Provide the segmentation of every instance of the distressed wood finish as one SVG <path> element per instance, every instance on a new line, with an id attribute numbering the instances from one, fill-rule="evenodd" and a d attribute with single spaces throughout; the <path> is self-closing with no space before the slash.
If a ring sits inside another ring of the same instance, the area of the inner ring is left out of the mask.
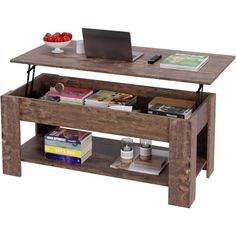
<path id="1" fill-rule="evenodd" d="M 24 97 L 25 85 L 8 94 L 8 100 L 2 103 L 4 116 L 11 117 L 9 107 L 13 108 L 14 114 L 10 129 L 17 128 L 19 124 L 19 120 L 28 121 L 36 123 L 36 136 L 22 146 L 22 156 L 19 147 L 15 156 L 15 152 L 10 153 L 6 159 L 14 160 L 14 162 L 6 162 L 3 173 L 7 173 L 20 176 L 20 158 L 24 161 L 82 171 L 116 177 L 169 186 L 169 204 L 186 207 L 190 207 L 195 198 L 195 183 L 197 174 L 205 167 L 207 171 L 208 178 L 213 171 L 214 163 L 214 136 L 215 94 L 207 93 L 203 93 L 203 99 L 191 116 L 189 120 L 185 120 L 153 115 L 142 113 L 132 113 L 101 108 L 64 104 L 32 98 L 28 98 Z M 87 161 L 81 166 L 70 165 L 50 160 L 43 158 L 43 135 L 53 129 L 56 126 L 61 126 L 136 137 L 168 142 L 170 143 L 169 166 L 159 177 L 142 174 L 133 173 L 128 171 L 111 169 L 109 166 L 119 154 L 120 145 L 118 141 L 98 138 L 94 138 L 94 148 L 92 158 Z M 40 97 L 48 90 L 50 86 L 54 86 L 56 82 L 62 82 L 66 85 L 92 89 L 93 90 L 105 89 L 130 93 L 139 96 L 138 103 L 144 112 L 146 112 L 148 103 L 153 97 L 158 96 L 187 99 L 197 101 L 199 95 L 194 92 L 150 87 L 120 83 L 116 83 L 46 74 L 42 74 L 35 79 L 34 88 L 36 97 Z M 20 142 L 19 128 L 18 131 L 13 135 L 16 142 Z M 7 150 L 11 150 L 8 143 L 3 143 L 3 147 Z M 8 130 L 8 126 L 5 118 L 3 125 Z M 6 140 L 12 140 L 11 136 L 6 138 Z"/>
<path id="2" fill-rule="evenodd" d="M 216 95 L 211 95 L 209 100 L 208 113 L 208 120 L 207 145 L 207 164 L 206 166 L 207 172 L 208 179 L 214 170 L 214 153 L 215 135 L 215 115 L 216 99 Z"/>
<path id="3" fill-rule="evenodd" d="M 19 97 L 18 98 L 20 105 L 20 120 L 38 123 L 43 123 L 49 125 L 70 127 L 107 133 L 137 137 L 141 137 L 154 140 L 168 141 L 169 117 L 156 116 L 140 113 L 132 113 L 109 109 L 65 104 L 42 100 Z"/>
<path id="4" fill-rule="evenodd" d="M 208 121 L 208 112 L 209 96 L 200 104 L 200 105 L 193 113 L 191 118 L 189 119 L 191 120 L 196 119 L 197 121 L 197 134 L 202 130 L 207 123 Z M 207 94 L 209 95 L 211 94 Z"/>
<path id="5" fill-rule="evenodd" d="M 136 173 L 128 171 L 111 169 L 110 165 L 119 155 L 120 146 L 120 142 L 116 140 L 107 139 L 103 138 L 93 137 L 93 152 L 92 157 L 87 160 L 83 165 L 74 165 L 66 164 L 61 162 L 45 159 L 43 149 L 44 145 L 43 136 L 42 134 L 34 137 L 22 146 L 22 160 L 27 162 L 40 164 L 80 171 L 109 176 L 132 180 L 155 184 L 166 186 L 168 185 L 168 165 L 163 171 L 160 176 L 156 176 L 145 174 Z M 197 166 L 197 175 L 201 171 L 205 164 L 205 159 L 198 157 Z"/>
<path id="6" fill-rule="evenodd" d="M 6 174 L 16 176 L 21 176 L 21 164 L 20 141 L 20 124 L 19 109 L 19 105 L 17 97 L 15 97 L 7 95 L 3 95 L 1 98 L 2 130 L 2 143 L 3 169 L 3 173 Z"/>
<path id="7" fill-rule="evenodd" d="M 170 137 L 169 152 L 170 150 L 169 159 L 169 204 L 185 207 L 190 207 L 195 198 L 195 194 L 197 159 L 197 120 L 196 118 L 191 121 L 181 120 L 170 120 Z"/>
<path id="8" fill-rule="evenodd" d="M 54 54 L 50 52 L 51 50 L 47 45 L 43 45 L 11 60 L 11 62 L 29 64 L 44 66 L 64 68 L 91 71 L 108 73 L 126 75 L 156 79 L 202 84 L 211 84 L 224 70 L 234 59 L 234 56 L 220 55 L 207 53 L 209 56 L 209 62 L 198 72 L 182 71 L 178 70 L 164 69 L 160 69 L 160 62 L 158 62 L 153 65 L 148 64 L 147 60 L 156 53 L 160 53 L 163 57 L 163 59 L 172 54 L 177 52 L 182 53 L 198 54 L 205 55 L 205 53 L 190 52 L 173 50 L 162 49 L 141 47 L 133 47 L 133 50 L 137 51 L 144 52 L 144 56 L 134 62 L 125 62 L 112 60 L 96 59 L 89 59 L 84 55 L 78 55 L 75 51 L 75 41 L 74 41 L 65 48 L 65 52 L 62 54 Z"/>
<path id="9" fill-rule="evenodd" d="M 35 77 L 33 88 L 34 88 L 33 92 L 35 93 L 36 97 L 39 97 L 45 93 L 48 89 L 48 87 L 46 87 L 46 83 L 43 82 L 46 77 L 46 75 L 47 74 L 43 73 Z M 24 84 L 10 93 L 11 95 L 18 96 L 25 96 L 25 92 L 26 84 Z M 28 87 L 31 88 L 31 80 Z"/>
<path id="10" fill-rule="evenodd" d="M 109 176 L 116 177 L 133 180 L 155 184 L 167 186 L 168 184 L 168 168 L 165 169 L 160 176 L 155 176 L 151 175 L 132 172 L 124 170 L 118 170 L 110 168 L 110 166 L 117 157 L 119 157 L 120 151 L 120 142 L 116 140 L 107 139 L 103 138 L 99 138 L 93 137 L 93 153 L 91 157 L 82 165 L 73 165 L 51 160 L 44 158 L 44 150 L 43 148 L 44 144 L 44 140 L 42 135 L 38 135 L 30 140 L 22 146 L 22 160 L 28 162 L 58 167 L 80 171 Z M 199 169 L 202 164 L 202 162 L 199 162 Z"/>
<path id="11" fill-rule="evenodd" d="M 116 177 L 169 186 L 169 204 L 185 207 L 190 207 L 195 198 L 196 176 L 205 167 L 209 178 L 214 169 L 215 105 L 216 94 L 203 93 L 202 100 L 197 106 L 189 120 L 185 120 L 146 114 L 148 102 L 156 96 L 194 100 L 198 102 L 198 94 L 186 91 L 133 85 L 137 83 L 138 78 L 130 78 L 132 84 L 117 83 L 68 77 L 48 74 L 42 74 L 35 79 L 34 90 L 36 98 L 41 97 L 52 86 L 57 82 L 62 82 L 66 85 L 92 89 L 94 91 L 102 89 L 131 93 L 138 96 L 138 104 L 141 108 L 143 113 L 132 113 L 101 108 L 71 105 L 24 97 L 25 85 L 2 97 L 3 170 L 5 174 L 21 176 L 21 161 L 41 164 Z M 68 127 L 155 140 L 169 142 L 169 166 L 158 176 L 136 173 L 123 170 L 114 170 L 109 167 L 116 157 L 119 156 L 120 142 L 118 141 L 93 137 L 93 155 L 82 165 L 71 165 L 43 158 L 43 149 L 44 145 L 43 136 L 56 126 L 64 126 Z M 53 67 L 109 73 L 148 78 L 202 84 L 211 84 L 235 58 L 232 56 L 209 54 L 209 62 L 197 72 L 164 69 L 160 69 L 160 61 L 153 65 L 147 64 L 147 60 L 158 51 L 164 58 L 178 51 L 172 50 L 138 47 L 133 47 L 133 50 L 144 52 L 144 56 L 135 62 L 127 62 L 99 59 L 89 59 L 84 55 L 75 54 L 75 40 L 65 50 L 64 54 L 53 54 L 47 46 L 43 45 L 11 60 L 11 62 Z M 20 147 L 20 120 L 36 122 L 36 136 Z M 184 52 L 182 53 L 199 54 L 194 52 Z"/>
<path id="12" fill-rule="evenodd" d="M 168 97 L 193 100 L 197 101 L 199 95 L 195 92 L 180 90 L 162 88 L 137 85 L 123 83 L 111 82 L 79 78 L 74 77 L 62 76 L 51 74 L 41 74 L 35 78 L 35 83 L 36 87 L 35 89 L 38 97 L 43 95 L 51 87 L 49 86 L 54 86 L 57 82 L 61 82 L 68 86 L 86 88 L 91 89 L 95 91 L 101 89 L 111 90 L 116 91 L 130 93 L 141 97 L 141 99 L 146 98 L 150 101 L 153 97 L 158 96 Z M 24 97 L 25 85 L 19 88 L 15 89 L 11 94 L 11 95 Z M 210 94 L 203 92 L 203 101 Z"/>
<path id="13" fill-rule="evenodd" d="M 215 133 L 215 113 L 216 99 L 216 95 L 214 94 L 210 94 L 207 100 L 207 123 L 198 135 L 197 140 L 198 144 L 197 145 L 197 153 L 208 161 L 205 167 L 208 179 L 214 170 L 214 153 Z"/>

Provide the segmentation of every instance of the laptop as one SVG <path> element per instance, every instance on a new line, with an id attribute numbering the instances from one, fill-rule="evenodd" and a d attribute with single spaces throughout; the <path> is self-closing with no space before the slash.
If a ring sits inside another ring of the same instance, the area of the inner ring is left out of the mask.
<path id="1" fill-rule="evenodd" d="M 130 33 L 128 32 L 117 31 L 103 30 L 96 29 L 82 28 L 85 52 L 86 56 L 92 58 L 96 58 L 109 59 L 125 61 L 134 61 L 141 57 L 143 54 L 142 52 L 138 52 L 132 51 Z"/>

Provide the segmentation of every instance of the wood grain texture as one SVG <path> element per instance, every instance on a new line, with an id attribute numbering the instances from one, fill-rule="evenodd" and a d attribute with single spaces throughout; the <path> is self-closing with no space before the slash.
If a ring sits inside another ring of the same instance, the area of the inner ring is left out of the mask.
<path id="1" fill-rule="evenodd" d="M 82 165 L 73 165 L 48 159 L 44 158 L 44 140 L 43 135 L 39 135 L 26 142 L 22 147 L 22 161 L 58 167 L 80 171 L 109 176 L 138 181 L 155 184 L 166 186 L 168 185 L 168 168 L 165 168 L 160 176 L 156 176 L 145 174 L 138 173 L 122 170 L 117 170 L 109 167 L 113 162 L 120 154 L 120 141 L 115 140 L 100 138 L 93 137 L 93 155 Z"/>
<path id="2" fill-rule="evenodd" d="M 208 106 L 209 100 L 209 96 L 206 98 L 205 99 L 193 113 L 191 119 L 190 117 L 190 121 L 194 119 L 197 119 L 197 134 L 200 133 L 200 132 L 204 127 L 207 123 L 208 121 L 208 110 L 209 104 Z M 208 95 L 210 95 L 209 93 Z"/>
<path id="3" fill-rule="evenodd" d="M 216 96 L 217 95 L 213 94 L 209 97 L 208 117 L 208 124 L 207 129 L 208 127 L 207 134 L 207 164 L 206 166 L 207 172 L 208 179 L 214 170 L 214 154 L 215 136 L 215 116 L 216 100 Z"/>
<path id="4" fill-rule="evenodd" d="M 53 74 L 41 74 L 35 78 L 35 89 L 37 93 L 38 97 L 43 95 L 47 91 L 49 90 L 50 86 L 55 86 L 56 82 L 61 82 L 68 86 L 74 87 L 78 87 L 91 89 L 94 91 L 101 89 L 108 90 L 130 93 L 135 95 L 141 97 L 141 99 L 145 98 L 149 101 L 156 96 L 161 96 L 165 97 L 183 99 L 187 99 L 197 101 L 199 95 L 195 92 L 181 90 L 162 88 L 146 86 L 129 84 L 123 83 L 111 82 L 95 80 L 65 76 L 61 76 Z M 24 85 L 12 91 L 11 95 L 18 96 L 23 96 L 24 98 L 25 85 Z M 203 92 L 203 102 L 210 93 Z M 132 81 L 135 83 L 137 81 Z"/>
<path id="5" fill-rule="evenodd" d="M 7 95 L 3 95 L 1 98 L 1 103 L 2 125 L 2 143 L 3 169 L 3 173 L 6 174 L 16 176 L 21 176 L 21 164 L 20 141 L 20 124 L 19 109 L 19 105 L 17 97 L 15 97 Z"/>
<path id="6" fill-rule="evenodd" d="M 76 165 L 66 164 L 61 162 L 50 160 L 44 158 L 44 137 L 42 134 L 34 137 L 26 143 L 22 145 L 21 149 L 22 157 L 22 161 L 23 161 L 51 166 L 80 171 L 103 175 L 121 178 L 149 183 L 166 186 L 168 185 L 168 165 L 163 171 L 160 176 L 156 176 L 145 174 L 136 173 L 128 171 L 122 170 L 117 170 L 110 168 L 110 164 L 119 156 L 120 141 L 108 139 L 103 138 L 93 137 L 93 152 L 92 157 L 87 160 L 83 165 Z M 206 162 L 204 158 L 198 157 L 197 168 L 197 174 L 200 173 Z M 163 149 L 163 147 L 160 148 Z"/>
<path id="7" fill-rule="evenodd" d="M 190 122 L 185 120 L 170 120 L 170 141 L 169 152 L 170 150 L 169 159 L 169 204 L 185 207 L 190 207 L 195 198 L 195 191 L 197 167 L 196 162 L 197 164 L 197 120 L 195 119 Z"/>
<path id="8" fill-rule="evenodd" d="M 35 93 L 36 97 L 39 97 L 45 93 L 48 89 L 48 87 L 46 87 L 46 83 L 43 82 L 46 77 L 46 74 L 43 73 L 35 77 L 33 86 L 34 88 L 33 92 Z M 26 83 L 10 93 L 10 95 L 19 96 L 25 96 Z M 30 80 L 28 88 L 31 88 L 31 82 Z"/>
<path id="9" fill-rule="evenodd" d="M 214 170 L 214 153 L 215 133 L 215 116 L 216 98 L 216 94 L 212 94 L 208 97 L 207 102 L 207 123 L 198 135 L 197 140 L 197 154 L 207 160 L 207 165 L 206 163 L 205 169 L 207 170 L 206 175 L 208 179 Z"/>
<path id="10" fill-rule="evenodd" d="M 84 55 L 78 55 L 75 51 L 75 41 L 74 41 L 65 48 L 65 52 L 62 54 L 53 54 L 48 46 L 43 45 L 34 49 L 11 60 L 11 62 L 45 66 L 80 70 L 100 72 L 133 76 L 156 79 L 169 80 L 183 82 L 202 84 L 211 84 L 224 70 L 234 59 L 234 56 L 230 56 L 213 54 L 208 53 L 209 57 L 209 62 L 197 72 L 184 71 L 167 69 L 160 68 L 160 61 L 152 65 L 147 63 L 147 60 L 156 53 L 160 53 L 163 57 L 163 59 L 172 54 L 177 52 L 182 53 L 198 54 L 205 55 L 205 53 L 190 52 L 164 49 L 140 47 L 133 47 L 134 51 L 144 52 L 144 56 L 134 62 L 125 62 L 112 60 L 98 59 L 89 59 Z"/>
<path id="11" fill-rule="evenodd" d="M 106 108 L 100 108 L 67 104 L 28 98 L 18 97 L 20 105 L 20 120 L 55 126 L 63 126 L 82 129 L 114 134 L 145 138 L 153 140 L 168 141 L 169 130 L 169 120 L 170 118 L 162 116 L 157 116 L 148 114 L 119 111 Z"/>

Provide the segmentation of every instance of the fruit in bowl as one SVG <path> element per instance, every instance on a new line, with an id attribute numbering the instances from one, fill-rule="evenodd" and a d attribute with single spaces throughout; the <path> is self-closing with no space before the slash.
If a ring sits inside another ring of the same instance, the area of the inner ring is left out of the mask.
<path id="1" fill-rule="evenodd" d="M 48 33 L 47 32 L 43 38 L 44 43 L 50 47 L 53 48 L 52 53 L 60 53 L 65 52 L 60 48 L 64 48 L 65 47 L 71 42 L 72 38 L 72 34 L 67 32 L 64 32 L 62 33 L 57 32 L 53 34 Z"/>

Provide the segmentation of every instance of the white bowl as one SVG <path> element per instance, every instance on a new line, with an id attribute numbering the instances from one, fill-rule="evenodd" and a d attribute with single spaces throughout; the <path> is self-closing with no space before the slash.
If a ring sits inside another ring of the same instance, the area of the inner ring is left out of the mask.
<path id="1" fill-rule="evenodd" d="M 44 41 L 44 43 L 48 46 L 52 48 L 55 48 L 50 52 L 55 53 L 60 53 L 64 52 L 64 50 L 60 49 L 65 47 L 73 40 L 68 40 L 70 41 L 62 42 L 52 42 Z"/>

